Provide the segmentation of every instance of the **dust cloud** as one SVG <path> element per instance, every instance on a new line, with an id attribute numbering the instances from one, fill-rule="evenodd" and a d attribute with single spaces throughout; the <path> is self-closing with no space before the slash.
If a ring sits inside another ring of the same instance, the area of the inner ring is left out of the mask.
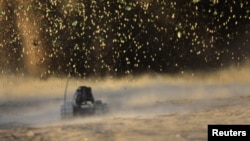
<path id="1" fill-rule="evenodd" d="M 193 111 L 198 109 L 226 104 L 222 99 L 229 99 L 233 97 L 248 96 L 250 91 L 250 67 L 246 66 L 239 69 L 239 68 L 232 67 L 225 70 L 209 73 L 192 73 L 184 72 L 183 74 L 171 76 L 169 75 L 143 75 L 136 77 L 116 78 L 108 77 L 104 79 L 97 78 L 81 79 L 70 78 L 67 91 L 67 100 L 70 101 L 75 90 L 78 86 L 83 85 L 91 86 L 95 99 L 99 99 L 108 104 L 109 109 L 109 113 L 101 118 L 114 117 L 127 117 L 164 115 Z M 29 77 L 5 76 L 1 76 L 0 80 L 0 109 L 1 113 L 0 120 L 0 128 L 9 128 L 18 126 L 45 125 L 60 122 L 60 106 L 63 102 L 64 95 L 67 78 L 50 78 L 46 80 L 42 80 Z M 89 118 L 88 122 L 94 118 Z"/>

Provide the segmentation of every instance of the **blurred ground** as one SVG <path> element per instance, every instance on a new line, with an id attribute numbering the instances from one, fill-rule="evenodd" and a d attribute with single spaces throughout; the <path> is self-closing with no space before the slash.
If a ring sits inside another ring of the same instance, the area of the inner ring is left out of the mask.
<path id="1" fill-rule="evenodd" d="M 18 140 L 25 141 L 29 140 L 36 141 L 40 141 L 44 140 L 51 141 L 55 140 L 62 141 L 70 140 L 73 141 L 96 141 L 100 140 L 107 141 L 143 140 L 148 141 L 155 140 L 159 141 L 163 140 L 190 141 L 203 141 L 207 140 L 207 124 L 250 124 L 250 106 L 250 78 L 248 74 L 249 68 L 237 69 L 232 69 L 227 70 L 205 75 L 201 74 L 188 74 L 180 76 L 141 76 L 139 79 L 134 77 L 121 79 L 108 78 L 104 80 L 96 79 L 84 80 L 70 79 L 69 83 L 67 100 L 70 100 L 73 92 L 80 85 L 86 85 L 91 86 L 95 97 L 104 101 L 108 104 L 110 111 L 106 116 L 79 118 L 66 121 L 60 120 L 60 106 L 63 101 L 63 96 L 66 83 L 66 79 L 53 78 L 46 80 L 41 80 L 29 78 L 19 78 L 12 76 L 7 76 L 1 77 L 0 88 L 0 138 L 4 141 Z"/>

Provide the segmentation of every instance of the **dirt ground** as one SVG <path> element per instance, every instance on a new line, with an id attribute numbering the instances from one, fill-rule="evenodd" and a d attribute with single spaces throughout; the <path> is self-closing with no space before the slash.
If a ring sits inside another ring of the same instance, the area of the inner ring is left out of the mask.
<path id="1" fill-rule="evenodd" d="M 249 70 L 238 70 L 237 75 L 234 71 L 220 72 L 215 75 L 204 78 L 199 76 L 181 77 L 153 76 L 155 77 L 142 77 L 138 79 L 127 79 L 117 80 L 111 79 L 90 81 L 86 81 L 73 79 L 69 81 L 68 94 L 67 100 L 70 100 L 73 92 L 80 85 L 86 85 L 91 86 L 95 97 L 104 101 L 108 104 L 109 110 L 108 114 L 100 116 L 77 118 L 70 120 L 60 120 L 60 106 L 63 102 L 63 98 L 66 80 L 57 78 L 46 80 L 40 80 L 28 78 L 18 78 L 11 76 L 1 77 L 0 88 L 0 137 L 1 141 L 70 141 L 129 141 L 134 140 L 153 141 L 151 140 L 160 141 L 172 140 L 179 141 L 207 141 L 207 124 L 250 124 L 250 83 L 248 75 Z"/>

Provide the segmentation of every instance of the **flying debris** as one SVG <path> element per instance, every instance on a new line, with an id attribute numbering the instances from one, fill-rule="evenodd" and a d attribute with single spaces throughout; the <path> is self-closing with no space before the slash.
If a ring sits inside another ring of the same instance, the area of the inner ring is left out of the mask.
<path id="1" fill-rule="evenodd" d="M 228 1 L 210 0 L 193 0 L 189 1 L 177 0 L 159 0 L 155 1 L 151 0 L 90 0 L 85 1 L 73 0 L 68 1 L 62 0 L 48 0 L 45 2 L 41 0 L 29 0 L 21 1 L 5 0 L 0 3 L 0 73 L 16 73 L 34 75 L 41 71 L 42 74 L 61 76 L 66 76 L 68 67 L 74 68 L 74 76 L 78 77 L 97 76 L 123 76 L 129 74 L 137 74 L 150 72 L 159 73 L 181 73 L 181 71 L 217 70 L 227 66 L 238 64 L 242 64 L 248 60 L 250 55 L 249 46 L 250 27 L 249 22 L 250 5 L 249 0 L 232 0 Z"/>

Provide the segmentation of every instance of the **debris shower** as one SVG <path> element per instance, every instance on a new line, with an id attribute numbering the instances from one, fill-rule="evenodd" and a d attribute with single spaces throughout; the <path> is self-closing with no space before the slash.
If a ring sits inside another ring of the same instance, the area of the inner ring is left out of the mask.
<path id="1" fill-rule="evenodd" d="M 249 59 L 249 54 L 250 4 L 248 0 L 228 0 L 224 1 L 218 0 L 132 0 L 89 0 L 85 1 L 73 0 L 69 1 L 59 0 L 22 0 L 1 0 L 0 5 L 0 74 L 10 74 L 31 75 L 40 77 L 57 76 L 63 76 L 67 74 L 70 69 L 72 76 L 78 77 L 97 76 L 104 76 L 108 75 L 119 76 L 131 74 L 152 73 L 182 73 L 186 71 L 212 71 L 232 65 L 239 66 Z"/>

